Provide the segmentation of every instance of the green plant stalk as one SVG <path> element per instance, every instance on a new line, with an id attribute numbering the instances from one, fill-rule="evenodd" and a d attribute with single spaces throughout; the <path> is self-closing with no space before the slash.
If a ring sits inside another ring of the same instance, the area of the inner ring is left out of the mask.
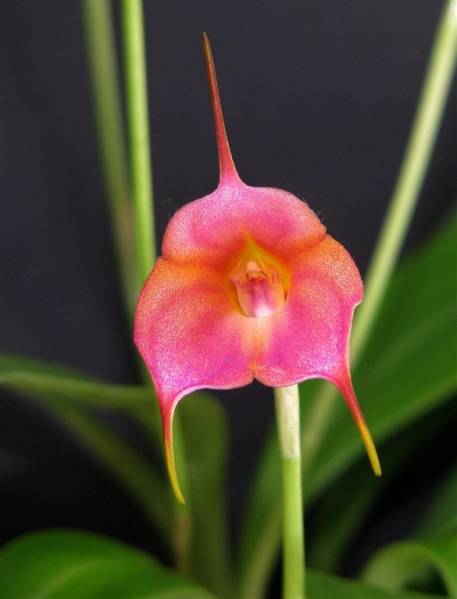
<path id="1" fill-rule="evenodd" d="M 128 183 L 127 153 L 124 143 L 124 127 L 121 110 L 112 14 L 109 0 L 83 0 L 83 11 L 94 100 L 95 118 L 98 134 L 100 154 L 111 211 L 113 232 L 121 265 L 121 274 L 124 280 L 124 297 L 129 319 L 132 320 L 138 291 L 155 259 L 155 249 L 153 237 L 148 239 L 154 232 L 152 202 L 153 198 L 149 159 L 139 165 L 146 169 L 146 185 L 140 185 L 145 191 L 149 188 L 151 192 L 142 196 L 135 204 L 135 214 L 141 213 L 141 217 L 136 219 L 135 225 L 139 222 L 148 224 L 144 228 L 136 226 L 135 231 L 136 248 L 134 244 L 133 218 Z M 136 410 L 135 414 L 149 434 L 152 430 L 154 440 L 160 442 L 161 436 L 158 424 L 159 414 L 154 420 L 146 410 L 140 413 Z M 143 146 L 135 148 L 135 160 L 138 165 L 137 153 L 141 157 L 145 156 L 144 147 L 149 158 L 149 141 L 146 136 L 142 141 Z M 140 363 L 141 375 L 146 385 L 150 388 L 150 380 L 144 367 Z M 147 124 L 147 101 L 143 97 L 142 106 L 146 111 L 146 115 L 143 121 Z M 141 76 L 144 80 L 141 89 L 146 93 L 144 68 Z M 136 208 L 140 202 L 144 208 L 140 211 Z M 148 405 L 153 409 L 154 405 L 150 400 Z M 140 54 L 144 62 L 144 50 Z M 132 106 L 136 101 L 136 97 L 132 101 Z M 141 262 L 143 267 L 136 266 Z M 148 232 L 143 236 L 143 230 Z M 141 274 L 136 273 L 141 269 Z"/>
<path id="2" fill-rule="evenodd" d="M 136 297 L 135 268 L 132 247 L 133 238 L 131 205 L 129 199 L 128 179 L 125 147 L 119 95 L 119 87 L 111 12 L 108 0 L 83 0 L 83 18 L 85 33 L 99 150 L 104 183 L 112 225 L 115 247 L 121 279 L 124 298 L 130 319 L 134 308 Z"/>
<path id="3" fill-rule="evenodd" d="M 138 291 L 155 259 L 153 213 L 151 208 L 152 186 L 149 165 L 149 150 L 147 120 L 145 77 L 140 67 L 145 63 L 136 61 L 143 82 L 141 88 L 144 93 L 136 92 L 129 105 L 131 118 L 128 124 L 134 123 L 135 131 L 140 131 L 139 135 L 130 135 L 133 170 L 137 184 L 134 195 L 135 223 L 133 219 L 128 177 L 127 153 L 124 142 L 124 130 L 121 108 L 112 16 L 109 0 L 83 0 L 83 11 L 92 87 L 100 156 L 111 216 L 112 226 L 123 285 L 123 293 L 129 321 L 132 320 Z M 138 411 L 132 401 L 133 414 L 149 432 L 154 431 L 154 440 L 159 441 L 161 435 L 153 415 Z M 142 369 L 143 380 L 150 388 L 150 380 Z M 135 109 L 139 97 L 142 103 L 140 112 Z M 143 40 L 132 31 L 134 41 Z M 137 55 L 134 50 L 132 59 L 136 60 Z M 150 401 L 151 413 L 155 405 Z M 144 123 L 144 135 L 140 135 Z M 144 51 L 139 53 L 144 60 Z M 132 84 L 135 92 L 135 77 Z"/>
<path id="4" fill-rule="evenodd" d="M 455 71 L 457 48 L 457 0 L 447 0 L 437 31 L 410 136 L 385 221 L 380 234 L 366 278 L 365 299 L 356 316 L 352 338 L 352 358 L 353 368 L 359 362 L 392 274 L 419 196 L 420 191 L 430 160 L 434 144 L 444 112 L 446 102 Z M 330 384 L 323 384 L 315 398 L 313 407 L 302 431 L 302 464 L 304 480 L 319 449 L 332 416 L 337 393 Z M 249 588 L 250 597 L 260 597 L 273 562 L 264 559 L 265 551 L 265 547 L 258 555 L 262 563 L 256 564 L 257 554 L 239 584 L 240 589 Z M 276 545 L 279 541 L 279 527 L 274 536 L 268 524 L 269 543 L 274 537 Z M 273 507 L 270 522 L 276 519 L 276 508 Z M 269 557 L 274 558 L 275 552 L 271 551 Z"/>
<path id="5" fill-rule="evenodd" d="M 419 198 L 421 188 L 429 165 L 456 67 L 457 53 L 457 0 L 448 0 L 444 7 L 437 31 L 411 132 L 392 197 L 366 277 L 364 300 L 356 314 L 351 341 L 351 360 L 354 369 L 358 363 L 370 334 L 397 261 Z M 305 474 L 318 450 L 332 415 L 337 392 L 327 384 L 321 388 L 314 401 L 314 407 L 303 429 L 302 440 L 305 458 L 303 465 Z"/>
<path id="6" fill-rule="evenodd" d="M 371 332 L 388 284 L 390 280 L 397 261 L 413 215 L 428 168 L 455 72 L 457 57 L 457 0 L 447 0 L 437 31 L 411 132 L 387 214 L 366 276 L 364 301 L 357 314 L 351 344 L 351 349 L 354 361 L 358 360 L 365 346 Z"/>
<path id="7" fill-rule="evenodd" d="M 281 458 L 282 478 L 283 541 L 283 599 L 303 599 L 305 591 L 304 525 L 303 516 L 301 470 L 299 395 L 298 384 L 289 387 L 275 388 L 276 415 Z"/>
<path id="8" fill-rule="evenodd" d="M 149 125 L 145 49 L 142 1 L 138 0 L 123 0 L 122 7 L 127 110 L 129 138 L 131 182 L 134 207 L 134 222 L 137 275 L 137 292 L 141 288 L 156 258 L 155 234 L 150 144 L 149 139 Z"/>
<path id="9" fill-rule="evenodd" d="M 156 248 L 150 149 L 145 46 L 142 0 L 123 0 L 122 5 L 123 38 L 124 44 L 126 91 L 132 188 L 134 208 L 134 223 L 137 273 L 137 291 L 143 285 L 156 258 Z M 177 566 L 185 572 L 189 562 L 188 553 L 190 548 L 191 528 L 191 516 L 189 504 L 182 506 L 175 503 L 175 527 L 174 534 Z M 175 454 L 178 469 L 185 489 L 187 480 L 183 445 L 178 415 L 174 419 L 174 432 Z M 145 380 L 150 380 L 143 368 L 142 373 Z"/>

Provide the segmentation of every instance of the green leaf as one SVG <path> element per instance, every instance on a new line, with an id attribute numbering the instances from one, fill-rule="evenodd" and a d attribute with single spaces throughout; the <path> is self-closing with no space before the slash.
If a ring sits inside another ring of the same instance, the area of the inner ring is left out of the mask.
<path id="1" fill-rule="evenodd" d="M 432 505 L 418 529 L 415 535 L 422 537 L 435 533 L 440 532 L 450 527 L 457 528 L 457 465 L 444 482 L 433 500 Z"/>
<path id="2" fill-rule="evenodd" d="M 450 597 L 457 597 L 457 528 L 422 540 L 394 543 L 380 550 L 369 562 L 365 570 L 363 577 L 366 581 L 386 589 L 395 590 L 412 583 L 423 576 L 427 571 L 435 570 L 442 579 Z"/>
<path id="3" fill-rule="evenodd" d="M 280 532 L 282 512 L 278 490 L 280 465 L 278 440 L 276 435 L 271 435 L 263 452 L 263 457 L 256 474 L 255 485 L 247 507 L 247 518 L 243 528 L 237 557 L 238 579 L 238 598 L 243 599 L 256 599 L 265 595 L 268 580 L 266 574 L 272 566 L 278 550 L 278 539 Z"/>
<path id="4" fill-rule="evenodd" d="M 373 479 L 364 481 L 363 488 L 357 489 L 358 482 L 362 477 L 362 464 L 360 460 L 337 484 L 332 486 L 332 492 L 319 507 L 318 520 L 324 525 L 315 527 L 314 533 L 318 541 L 311 546 L 308 556 L 311 566 L 320 569 L 328 563 L 330 555 L 340 552 L 349 536 L 349 531 L 360 525 L 360 520 L 368 511 L 370 500 L 378 493 Z M 449 475 L 438 492 L 426 517 L 414 535 L 419 538 L 457 530 L 457 468 Z M 438 429 L 443 418 L 435 418 L 437 426 L 427 427 L 425 422 L 409 431 L 407 436 L 403 438 L 401 445 L 396 438 L 383 450 L 383 487 L 398 469 L 399 463 L 416 447 L 419 440 L 428 437 Z M 407 548 L 410 543 L 402 543 L 403 548 L 394 550 L 390 554 L 388 568 L 394 568 L 393 579 L 399 581 L 402 575 L 405 583 L 415 577 L 422 580 L 435 564 L 424 556 L 424 550 L 418 551 L 416 543 L 413 551 Z M 382 572 L 385 563 L 377 574 L 378 578 L 390 580 L 391 572 Z M 454 572 L 457 556 L 452 554 L 449 566 Z M 347 491 L 348 487 L 353 487 L 352 498 Z M 379 583 L 378 579 L 370 579 L 373 583 Z M 418 543 L 422 545 L 424 541 L 419 539 Z M 397 588 L 397 585 L 388 588 Z"/>
<path id="5" fill-rule="evenodd" d="M 367 465 L 364 457 L 356 462 L 333 483 L 324 497 L 319 499 L 313 518 L 313 540 L 307 553 L 308 565 L 320 571 L 336 571 L 348 545 L 357 533 L 363 526 L 366 519 L 374 508 L 375 501 L 402 469 L 417 449 L 418 445 L 426 442 L 436 434 L 448 420 L 450 409 L 431 417 L 424 418 L 406 431 L 395 436 L 379 448 L 382 455 L 383 473 L 382 478 L 367 477 Z M 457 495 L 453 495 L 456 501 Z"/>
<path id="6" fill-rule="evenodd" d="M 198 393 L 184 400 L 179 407 L 180 422 L 185 450 L 185 458 L 187 466 L 187 480 L 192 522 L 192 537 L 190 554 L 191 566 L 190 571 L 195 579 L 204 584 L 221 598 L 229 596 L 231 584 L 231 569 L 229 563 L 229 556 L 226 501 L 227 495 L 228 425 L 225 412 L 222 405 L 216 400 L 206 395 Z"/>
<path id="7" fill-rule="evenodd" d="M 137 413 L 143 413 L 147 401 L 151 409 L 150 420 L 155 419 L 155 402 L 150 389 L 140 387 L 112 385 L 98 382 L 76 371 L 47 363 L 18 356 L 0 355 L 0 385 L 17 392 L 21 392 L 55 414 L 86 448 L 90 450 L 136 500 L 149 520 L 166 542 L 169 537 L 170 518 L 167 488 L 161 474 L 157 473 L 148 461 L 104 425 L 96 415 L 86 409 L 91 407 L 130 408 L 134 406 Z"/>
<path id="8" fill-rule="evenodd" d="M 186 444 L 192 464 L 206 460 L 206 466 L 195 468 L 195 502 L 198 513 L 190 531 L 184 513 L 178 513 L 172 533 L 168 484 L 141 455 L 110 431 L 88 408 L 118 408 L 130 411 L 142 424 L 153 440 L 162 444 L 161 428 L 157 405 L 151 387 L 113 385 L 100 382 L 74 370 L 45 362 L 18 356 L 0 355 L 0 385 L 39 400 L 42 405 L 53 411 L 78 438 L 111 472 L 131 495 L 136 499 L 148 518 L 167 544 L 174 538 L 179 556 L 180 535 L 188 534 L 198 539 L 207 533 L 212 539 L 212 543 L 198 542 L 198 551 L 193 559 L 202 561 L 206 548 L 208 564 L 205 582 L 221 585 L 221 576 L 227 576 L 227 546 L 224 540 L 225 494 L 221 488 L 225 475 L 222 465 L 226 458 L 226 431 L 222 419 L 222 408 L 215 406 L 208 394 L 199 393 L 193 395 L 191 401 L 185 402 L 183 412 L 187 415 L 189 440 Z M 205 452 L 202 442 L 205 435 L 216 459 L 211 458 L 211 452 Z M 201 562 L 197 569 L 203 579 L 203 567 Z M 205 518 L 213 518 L 209 526 L 205 522 Z M 213 509 L 207 509 L 213 499 Z M 216 545 L 215 536 L 221 541 Z"/>
<path id="9" fill-rule="evenodd" d="M 355 375 L 355 386 L 369 425 L 377 442 L 386 439 L 446 402 L 457 387 L 457 373 L 455 367 L 455 340 L 449 332 L 455 330 L 457 319 L 455 264 L 455 240 L 457 236 L 457 218 L 455 214 L 444 228 L 416 252 L 402 262 L 389 287 L 375 328 Z M 260 596 L 279 544 L 280 532 L 280 474 L 277 460 L 271 451 L 272 443 L 270 439 L 262 459 L 242 533 L 239 568 L 241 583 L 239 596 L 252 598 Z M 333 406 L 333 417 L 305 484 L 305 490 L 308 500 L 318 495 L 363 452 L 363 446 L 343 400 L 339 396 Z M 302 416 L 302 424 L 311 408 L 317 382 L 311 381 L 300 385 Z M 268 484 L 275 491 L 262 498 L 260 490 Z M 259 528 L 258 513 L 264 516 L 264 524 Z M 371 475 L 367 464 L 366 472 L 367 480 Z"/>
<path id="10" fill-rule="evenodd" d="M 1 596 L 8 599 L 124 599 L 214 599 L 213 595 L 172 571 L 161 566 L 148 555 L 107 538 L 87 533 L 56 531 L 28 535 L 10 543 L 0 553 L 0 568 Z"/>
<path id="11" fill-rule="evenodd" d="M 82 4 L 83 20 L 85 31 L 90 79 L 101 169 L 104 180 L 106 197 L 111 219 L 111 224 L 124 294 L 124 300 L 129 318 L 133 314 L 137 294 L 134 259 L 134 239 L 132 223 L 133 219 L 129 190 L 126 151 L 124 144 L 124 127 L 119 86 L 118 61 L 116 53 L 112 9 L 110 0 L 84 0 Z"/>
<path id="12" fill-rule="evenodd" d="M 332 598 L 345 599 L 439 599 L 433 595 L 406 591 L 393 592 L 379 588 L 363 582 L 335 577 L 330 575 L 307 570 L 307 590 L 309 599 L 328 599 Z"/>
<path id="13" fill-rule="evenodd" d="M 0 355 L 0 385 L 15 391 L 45 394 L 52 393 L 71 401 L 80 402 L 93 406 L 115 408 L 125 408 L 130 409 L 147 407 L 152 411 L 158 412 L 151 389 L 146 387 L 108 384 L 97 380 L 77 371 L 57 365 L 16 355 Z"/>
<path id="14" fill-rule="evenodd" d="M 145 458 L 105 426 L 96 418 L 75 406 L 48 395 L 46 399 L 47 407 L 62 420 L 66 427 L 74 433 L 80 442 L 96 456 L 118 481 L 136 500 L 146 516 L 154 527 L 161 535 L 165 542 L 169 541 L 170 521 L 168 493 L 166 483 Z"/>

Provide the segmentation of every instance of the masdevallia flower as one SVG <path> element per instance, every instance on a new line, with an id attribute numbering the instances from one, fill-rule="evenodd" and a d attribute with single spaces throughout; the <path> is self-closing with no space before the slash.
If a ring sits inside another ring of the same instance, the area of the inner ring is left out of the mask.
<path id="1" fill-rule="evenodd" d="M 176 212 L 168 224 L 163 241 L 162 251 L 141 292 L 136 309 L 134 339 L 154 383 L 161 411 L 166 458 L 171 481 L 178 500 L 183 501 L 176 474 L 173 455 L 172 422 L 175 407 L 182 397 L 200 388 L 228 389 L 247 385 L 255 379 L 271 387 L 288 386 L 310 378 L 324 378 L 335 384 L 345 398 L 362 436 L 375 473 L 381 472 L 375 448 L 365 423 L 352 386 L 349 365 L 349 340 L 354 308 L 362 301 L 363 287 L 358 270 L 347 251 L 330 236 L 314 212 L 302 201 L 290 193 L 278 189 L 248 186 L 240 180 L 234 165 L 226 135 L 213 60 L 208 40 L 205 35 L 204 44 L 220 164 L 220 182 L 214 192 L 185 206 Z"/>

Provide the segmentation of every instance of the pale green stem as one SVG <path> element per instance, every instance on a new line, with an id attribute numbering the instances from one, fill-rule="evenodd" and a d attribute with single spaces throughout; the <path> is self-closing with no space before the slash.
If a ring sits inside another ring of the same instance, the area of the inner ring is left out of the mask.
<path id="1" fill-rule="evenodd" d="M 304 523 L 303 517 L 301 471 L 300 430 L 299 395 L 298 385 L 275 389 L 276 414 L 281 458 L 282 476 L 283 545 L 283 599 L 303 599 L 305 595 Z"/>
<path id="2" fill-rule="evenodd" d="M 83 0 L 83 10 L 92 86 L 100 155 L 104 174 L 105 184 L 111 212 L 113 231 L 120 263 L 123 282 L 124 296 L 129 318 L 132 319 L 139 288 L 142 284 L 155 258 L 155 250 L 153 238 L 154 226 L 152 218 L 152 193 L 145 193 L 139 198 L 135 194 L 135 249 L 133 242 L 132 208 L 129 196 L 126 150 L 124 143 L 124 128 L 122 119 L 112 14 L 109 0 Z M 145 180 L 146 184 L 140 182 L 136 189 L 152 190 L 149 160 L 149 145 L 147 136 L 138 144 L 131 143 L 132 160 L 136 165 L 137 179 Z M 136 119 L 137 127 L 148 121 L 145 97 L 146 85 L 144 81 L 141 86 L 142 93 L 135 91 L 129 105 L 133 113 L 139 96 L 145 117 L 141 120 Z M 141 419 L 148 431 L 154 430 L 154 439 L 160 440 L 155 418 L 145 412 Z M 140 365 L 142 378 L 149 387 L 150 382 L 144 367 Z M 141 38 L 132 31 L 132 35 L 136 42 Z M 143 59 L 143 70 L 142 79 L 145 79 Z M 144 51 L 140 55 L 144 60 Z M 136 57 L 135 52 L 130 53 Z"/>
<path id="3" fill-rule="evenodd" d="M 126 89 L 132 188 L 134 207 L 134 223 L 138 290 L 141 288 L 156 259 L 155 232 L 153 202 L 153 193 L 150 146 L 145 47 L 142 0 L 123 0 L 122 5 L 123 36 L 124 44 Z M 181 506 L 175 502 L 175 529 L 174 533 L 177 566 L 185 572 L 189 563 L 188 554 L 190 549 L 191 529 L 191 516 L 188 504 Z M 180 432 L 180 423 L 176 414 L 174 420 L 174 439 L 176 462 L 185 487 L 187 482 L 183 445 Z M 144 378 L 149 380 L 144 368 L 142 371 Z"/>
<path id="4" fill-rule="evenodd" d="M 366 277 L 364 300 L 356 314 L 351 342 L 351 360 L 353 367 L 357 365 L 369 337 L 397 261 L 415 209 L 430 160 L 441 121 L 455 70 L 457 55 L 457 0 L 449 0 L 446 4 L 438 27 L 433 48 L 409 139 L 396 184 L 389 207 Z M 319 448 L 332 415 L 337 394 L 333 387 L 324 385 L 314 400 L 314 406 L 305 424 L 302 438 L 304 458 L 303 466 L 306 473 Z"/>
<path id="5" fill-rule="evenodd" d="M 127 109 L 129 136 L 131 180 L 134 208 L 134 223 L 138 290 L 141 288 L 156 258 L 151 159 L 149 137 L 149 125 L 144 32 L 142 4 L 141 0 L 123 0 L 122 6 L 123 12 L 123 27 Z"/>
<path id="6" fill-rule="evenodd" d="M 131 207 L 129 197 L 126 155 L 119 97 L 119 87 L 111 11 L 108 0 L 83 0 L 83 11 L 89 67 L 100 157 L 106 194 L 111 217 L 114 241 L 120 272 L 125 303 L 130 317 L 133 312 L 136 296 L 135 267 L 132 242 L 133 240 Z"/>

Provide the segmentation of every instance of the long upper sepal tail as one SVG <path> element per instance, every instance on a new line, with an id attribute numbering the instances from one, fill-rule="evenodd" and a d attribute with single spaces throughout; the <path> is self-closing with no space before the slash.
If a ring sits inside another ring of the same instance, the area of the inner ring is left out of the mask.
<path id="1" fill-rule="evenodd" d="M 212 51 L 209 39 L 205 31 L 203 34 L 203 42 L 204 54 L 214 121 L 220 169 L 220 179 L 219 184 L 223 184 L 228 181 L 233 180 L 239 180 L 239 178 L 232 156 L 227 136 L 222 109 L 215 67 Z"/>

